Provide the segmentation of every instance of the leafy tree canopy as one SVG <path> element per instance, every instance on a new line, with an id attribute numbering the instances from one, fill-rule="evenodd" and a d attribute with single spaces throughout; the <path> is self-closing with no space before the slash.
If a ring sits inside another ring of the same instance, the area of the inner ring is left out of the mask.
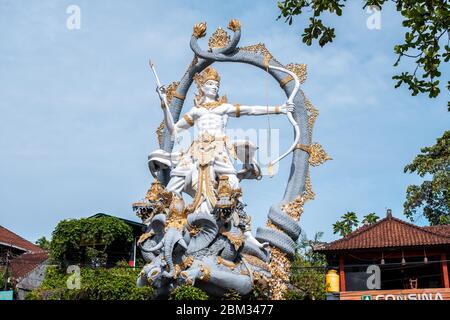
<path id="1" fill-rule="evenodd" d="M 370 213 L 363 217 L 362 223 L 365 225 L 370 225 L 378 221 L 379 220 L 379 216 L 375 215 L 377 214 L 373 212 L 374 213 Z"/>
<path id="2" fill-rule="evenodd" d="M 63 220 L 57 226 L 53 232 L 51 244 L 51 257 L 56 261 L 64 264 L 68 262 L 72 263 L 85 262 L 91 263 L 94 260 L 102 259 L 102 261 L 106 260 L 106 251 L 108 247 L 116 241 L 128 242 L 129 244 L 133 240 L 131 227 L 118 218 L 106 216 L 101 217 Z"/>
<path id="3" fill-rule="evenodd" d="M 406 85 L 414 97 L 419 93 L 427 93 L 430 98 L 438 97 L 440 90 L 440 80 L 441 75 L 440 66 L 441 62 L 448 62 L 450 58 L 450 49 L 449 45 L 450 35 L 450 2 L 446 0 L 391 0 L 395 5 L 397 10 L 403 17 L 403 26 L 407 29 L 402 43 L 395 46 L 394 51 L 397 55 L 397 60 L 393 66 L 397 67 L 403 57 L 413 59 L 416 65 L 414 71 L 402 72 L 392 78 L 397 81 L 395 87 Z M 309 15 L 309 23 L 302 35 L 302 41 L 309 46 L 317 40 L 321 47 L 333 41 L 336 35 L 335 29 L 324 24 L 321 18 L 325 15 L 332 15 L 341 16 L 347 0 L 286 0 L 277 2 L 280 13 L 278 19 L 284 16 L 286 23 L 292 24 L 294 17 L 298 15 Z M 390 1 L 384 0 L 364 0 L 362 9 L 375 6 L 380 10 Z M 450 91 L 450 80 L 446 85 Z M 450 111 L 450 101 L 448 107 Z"/>
<path id="4" fill-rule="evenodd" d="M 344 236 L 352 232 L 353 228 L 357 226 L 359 222 L 357 218 L 356 213 L 352 212 L 348 212 L 342 216 L 341 219 L 343 220 L 338 221 L 334 224 L 333 225 L 333 233 L 338 233 L 342 236 Z"/>
<path id="5" fill-rule="evenodd" d="M 9 290 L 13 290 L 14 288 L 14 280 L 12 279 L 12 275 L 10 270 L 5 270 L 7 269 L 1 266 L 0 267 L 0 291 L 5 290 L 3 289 Z"/>
<path id="6" fill-rule="evenodd" d="M 421 153 L 409 164 L 404 169 L 405 173 L 416 173 L 421 177 L 429 176 L 432 180 L 425 180 L 421 185 L 412 185 L 408 186 L 406 200 L 404 204 L 404 214 L 413 221 L 418 217 L 423 216 L 429 221 L 431 225 L 446 224 L 450 224 L 450 131 L 446 131 L 442 137 L 438 138 L 436 144 L 430 147 L 421 148 Z M 422 212 L 418 211 L 422 208 Z"/>
<path id="7" fill-rule="evenodd" d="M 48 251 L 50 250 L 51 242 L 44 236 L 36 240 L 35 244 L 37 245 L 42 249 Z"/>
<path id="8" fill-rule="evenodd" d="M 326 260 L 325 255 L 313 251 L 315 246 L 321 244 L 321 239 L 323 235 L 323 232 L 318 232 L 312 239 L 308 239 L 303 233 L 298 243 L 298 249 L 295 258 L 292 263 L 290 281 L 292 288 L 285 293 L 285 299 L 292 300 L 324 300 L 326 297 L 326 289 L 325 278 Z"/>

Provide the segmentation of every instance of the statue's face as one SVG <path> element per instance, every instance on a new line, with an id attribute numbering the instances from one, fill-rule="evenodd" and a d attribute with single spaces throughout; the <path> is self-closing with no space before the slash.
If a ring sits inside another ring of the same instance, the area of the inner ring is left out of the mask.
<path id="1" fill-rule="evenodd" d="M 219 89 L 219 82 L 214 80 L 209 80 L 205 82 L 202 87 L 202 91 L 206 97 L 207 96 L 209 98 L 214 99 L 217 97 Z"/>

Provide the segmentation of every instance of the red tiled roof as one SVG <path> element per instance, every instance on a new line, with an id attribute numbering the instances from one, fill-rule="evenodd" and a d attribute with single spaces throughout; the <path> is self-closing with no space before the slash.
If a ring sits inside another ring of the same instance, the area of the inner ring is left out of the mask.
<path id="1" fill-rule="evenodd" d="M 435 226 L 430 226 L 422 227 L 425 229 L 445 236 L 450 236 L 450 225 L 437 225 Z"/>
<path id="2" fill-rule="evenodd" d="M 450 226 L 428 227 L 420 227 L 391 216 L 389 216 L 371 225 L 361 227 L 342 238 L 326 245 L 316 250 L 325 252 L 332 251 L 338 251 L 362 249 L 377 248 L 424 246 L 450 245 Z"/>
<path id="3" fill-rule="evenodd" d="M 43 250 L 38 246 L 23 238 L 2 226 L 0 226 L 0 245 L 9 246 L 13 245 L 12 246 L 21 250 L 28 252 L 42 252 Z"/>
<path id="4" fill-rule="evenodd" d="M 34 253 L 30 252 L 25 253 L 14 259 L 10 261 L 10 266 L 12 274 L 16 280 L 16 281 L 21 279 L 40 265 L 48 259 L 48 253 L 44 251 Z"/>

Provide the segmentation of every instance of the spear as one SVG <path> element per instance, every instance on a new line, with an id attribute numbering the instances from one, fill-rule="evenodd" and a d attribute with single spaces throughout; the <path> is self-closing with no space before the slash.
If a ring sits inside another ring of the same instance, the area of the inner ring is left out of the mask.
<path id="1" fill-rule="evenodd" d="M 156 87 L 157 92 L 161 93 L 164 92 L 164 87 L 162 86 L 158 76 L 154 65 L 150 59 L 149 61 L 149 65 L 156 79 L 157 85 L 157 89 Z M 163 97 L 163 102 L 165 107 L 168 108 L 168 103 L 166 99 L 166 96 Z"/>
<path id="2" fill-rule="evenodd" d="M 169 107 L 166 94 L 162 98 L 165 109 L 164 111 L 166 124 L 167 128 L 171 134 L 171 140 L 175 140 L 177 144 L 179 144 L 179 140 L 176 132 L 173 127 L 174 127 L 174 121 L 171 113 Z M 165 92 L 165 87 L 161 85 L 161 83 L 158 76 L 154 65 L 150 59 L 149 60 L 149 65 L 152 70 L 154 75 L 156 79 L 157 85 L 157 86 L 156 90 L 159 94 L 161 98 L 161 93 Z"/>

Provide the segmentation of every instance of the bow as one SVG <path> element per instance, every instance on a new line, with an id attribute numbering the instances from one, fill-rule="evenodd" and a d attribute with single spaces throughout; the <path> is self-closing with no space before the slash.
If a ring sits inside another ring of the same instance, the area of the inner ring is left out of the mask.
<path id="1" fill-rule="evenodd" d="M 295 132 L 295 136 L 293 144 L 290 147 L 286 152 L 274 160 L 269 163 L 268 168 L 269 175 L 273 177 L 273 165 L 274 165 L 285 157 L 291 152 L 293 151 L 295 147 L 298 143 L 300 139 L 300 129 L 298 124 L 294 118 L 292 112 L 288 110 L 287 115 L 290 122 L 294 128 Z M 289 96 L 286 104 L 295 106 L 293 101 L 299 90 L 300 86 L 300 82 L 298 76 L 293 72 L 285 68 L 273 66 L 269 66 L 269 68 L 283 72 L 287 73 L 294 79 L 295 83 L 294 88 Z"/>

